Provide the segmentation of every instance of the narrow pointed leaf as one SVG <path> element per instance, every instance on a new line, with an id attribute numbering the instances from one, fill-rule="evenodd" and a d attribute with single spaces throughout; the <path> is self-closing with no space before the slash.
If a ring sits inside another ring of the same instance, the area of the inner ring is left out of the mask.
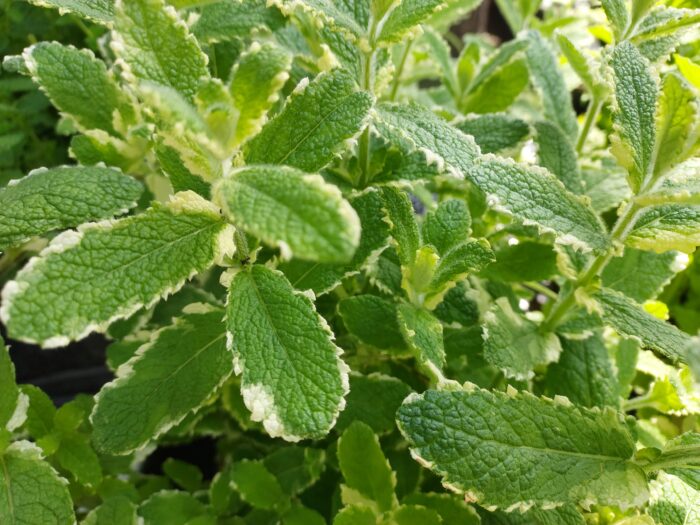
<path id="1" fill-rule="evenodd" d="M 124 213 L 135 206 L 144 188 L 140 183 L 115 169 L 100 167 L 66 166 L 56 168 L 35 170 L 27 176 L 0 190 L 0 250 L 25 242 L 35 236 L 44 234 L 54 230 L 77 226 L 87 221 L 106 218 Z"/>
<path id="2" fill-rule="evenodd" d="M 145 305 L 154 304 L 162 297 L 179 289 L 189 278 L 206 269 L 230 251 L 231 228 L 224 223 L 215 207 L 194 193 L 180 193 L 165 205 L 157 203 L 145 213 L 113 222 L 82 225 L 78 231 L 68 231 L 54 239 L 42 253 L 18 273 L 14 280 L 7 283 L 3 289 L 0 316 L 12 338 L 39 343 L 48 348 L 65 345 L 72 340 L 81 339 L 93 331 L 104 331 L 114 320 L 126 318 Z"/>
<path id="3" fill-rule="evenodd" d="M 509 394 L 482 390 L 472 386 L 468 390 L 446 391 L 429 390 L 423 394 L 409 396 L 400 409 L 397 416 L 400 428 L 411 444 L 414 456 L 443 478 L 443 482 L 454 491 L 467 494 L 470 500 L 483 505 L 508 509 L 525 508 L 533 504 L 552 505 L 581 502 L 628 507 L 643 504 L 648 496 L 645 473 L 631 459 L 635 451 L 635 441 L 622 415 L 609 408 L 592 410 L 533 396 L 527 393 Z"/>
<path id="4" fill-rule="evenodd" d="M 411 201 L 406 193 L 398 189 L 391 187 L 386 187 L 382 189 L 382 197 L 384 204 L 384 212 L 386 220 L 389 226 L 389 230 L 396 244 L 396 249 L 402 264 L 407 265 L 412 264 L 416 257 L 416 252 L 420 246 L 420 233 L 415 218 Z"/>
<path id="5" fill-rule="evenodd" d="M 252 166 L 236 170 L 218 183 L 214 191 L 225 212 L 238 227 L 272 245 L 279 247 L 286 259 L 293 255 L 301 259 L 322 262 L 346 262 L 351 259 L 360 242 L 360 222 L 354 209 L 342 196 L 336 187 L 323 181 L 319 175 L 309 175 L 287 166 Z"/>
<path id="6" fill-rule="evenodd" d="M 322 73 L 306 86 L 297 86 L 281 113 L 265 125 L 259 134 L 248 143 L 245 153 L 247 163 L 286 164 L 306 171 L 315 172 L 330 162 L 335 154 L 342 150 L 346 140 L 355 136 L 362 128 L 372 103 L 372 96 L 367 93 L 357 91 L 354 79 L 345 70 L 337 69 L 329 73 Z"/>
<path id="7" fill-rule="evenodd" d="M 333 343 L 331 331 L 317 313 L 308 297 L 295 292 L 282 274 L 259 265 L 236 274 L 230 286 L 227 310 L 227 326 L 230 333 L 236 373 L 242 375 L 242 392 L 244 401 L 254 421 L 261 421 L 269 434 L 292 442 L 305 438 L 321 438 L 330 430 L 345 402 L 344 397 L 348 389 L 348 369 L 340 358 L 341 350 Z"/>

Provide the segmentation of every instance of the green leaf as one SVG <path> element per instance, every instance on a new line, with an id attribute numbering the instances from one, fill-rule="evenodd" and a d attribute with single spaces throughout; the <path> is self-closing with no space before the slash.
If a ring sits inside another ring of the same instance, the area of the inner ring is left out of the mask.
<path id="1" fill-rule="evenodd" d="M 56 168 L 35 170 L 25 177 L 0 190 L 0 250 L 28 241 L 35 236 L 44 234 L 54 230 L 77 226 L 89 220 L 109 218 L 126 212 L 136 206 L 144 188 L 140 183 L 115 169 L 100 167 L 66 166 Z"/>
<path id="2" fill-rule="evenodd" d="M 528 81 L 528 68 L 525 60 L 521 58 L 510 62 L 497 68 L 477 84 L 475 80 L 470 87 L 469 94 L 459 102 L 460 110 L 465 113 L 477 113 L 482 114 L 503 111 L 509 108 L 527 85 Z"/>
<path id="3" fill-rule="evenodd" d="M 515 148 L 529 135 L 529 127 L 525 121 L 503 114 L 485 114 L 473 118 L 469 118 L 456 124 L 456 127 L 468 135 L 472 136 L 483 153 L 495 153 Z"/>
<path id="4" fill-rule="evenodd" d="M 527 24 L 529 20 L 536 12 L 540 4 L 540 0 L 497 0 L 496 3 L 500 11 L 507 22 L 513 34 L 519 33 Z"/>
<path id="5" fill-rule="evenodd" d="M 342 300 L 338 305 L 338 312 L 342 318 L 343 323 L 349 332 L 365 343 L 381 349 L 401 349 L 406 346 L 400 331 L 397 316 L 397 306 L 394 302 L 375 295 L 356 295 Z"/>
<path id="6" fill-rule="evenodd" d="M 73 525 L 75 521 L 72 502 L 66 480 L 60 477 L 48 463 L 42 460 L 40 449 L 28 441 L 17 441 L 9 446 L 0 456 L 0 516 L 14 524 Z"/>
<path id="7" fill-rule="evenodd" d="M 194 174 L 190 171 L 184 163 L 178 151 L 174 148 L 160 143 L 156 148 L 155 152 L 161 168 L 168 178 L 175 192 L 186 191 L 193 191 L 206 199 L 210 199 L 211 188 L 210 184 L 201 177 Z"/>
<path id="8" fill-rule="evenodd" d="M 412 204 L 409 197 L 405 192 L 393 187 L 387 186 L 382 189 L 382 197 L 384 204 L 384 212 L 386 220 L 389 225 L 389 230 L 395 242 L 397 252 L 402 264 L 406 266 L 412 264 L 416 257 L 416 253 L 420 246 L 420 233 L 414 216 Z"/>
<path id="9" fill-rule="evenodd" d="M 351 259 L 360 242 L 360 221 L 351 205 L 345 201 L 337 187 L 327 183 L 318 175 L 309 175 L 287 166 L 251 166 L 235 170 L 216 185 L 214 193 L 225 212 L 236 226 L 269 244 L 280 248 L 283 258 L 288 259 L 292 256 L 302 259 L 323 262 L 346 262 Z"/>
<path id="10" fill-rule="evenodd" d="M 280 91 L 288 79 L 292 61 L 292 57 L 285 49 L 270 43 L 259 44 L 255 43 L 243 54 L 233 68 L 229 88 L 235 104 L 240 112 L 236 128 L 235 142 L 239 144 L 259 131 L 264 123 L 266 114 L 278 100 Z"/>
<path id="11" fill-rule="evenodd" d="M 287 17 L 298 12 L 308 15 L 319 27 L 327 27 L 333 31 L 340 33 L 353 44 L 358 38 L 366 33 L 366 24 L 360 24 L 356 16 L 355 7 L 359 7 L 360 11 L 367 13 L 368 2 L 360 2 L 356 5 L 352 2 L 336 2 L 332 0 L 270 0 L 269 4 L 277 6 Z"/>
<path id="12" fill-rule="evenodd" d="M 571 193 L 583 194 L 583 185 L 578 169 L 576 153 L 571 143 L 557 125 L 547 121 L 535 122 L 536 138 L 538 149 L 539 164 L 555 175 Z"/>
<path id="13" fill-rule="evenodd" d="M 468 238 L 471 231 L 471 217 L 465 201 L 455 199 L 449 199 L 440 203 L 437 208 L 426 215 L 422 228 L 422 234 L 424 242 L 435 247 L 439 254 L 445 254 L 451 249 Z"/>
<path id="14" fill-rule="evenodd" d="M 650 485 L 651 496 L 648 511 L 658 525 L 700 525 L 700 491 L 694 489 L 675 476 L 670 475 L 662 472 Z"/>
<path id="15" fill-rule="evenodd" d="M 414 32 L 416 27 L 430 16 L 445 6 L 448 2 L 444 0 L 401 0 L 395 8 L 390 11 L 382 26 L 377 39 L 382 42 L 393 43 L 400 42 L 408 34 Z"/>
<path id="16" fill-rule="evenodd" d="M 539 281 L 548 279 L 557 273 L 556 258 L 556 252 L 551 245 L 532 241 L 524 241 L 517 244 L 504 246 L 495 252 L 496 261 L 488 265 L 481 271 L 480 275 L 493 280 L 508 282 L 529 281 Z"/>
<path id="17" fill-rule="evenodd" d="M 478 160 L 479 150 L 472 138 L 446 123 L 429 111 L 417 105 L 397 105 L 383 104 L 377 107 L 377 117 L 374 123 L 381 134 L 404 149 L 424 151 L 430 160 L 448 169 L 457 176 L 465 176 L 482 191 L 499 211 L 504 211 L 529 224 L 536 224 L 541 230 L 558 233 L 558 243 L 572 244 L 582 249 L 604 250 L 608 243 L 600 221 L 588 204 L 578 197 L 566 191 L 562 184 L 550 173 L 541 169 L 516 164 L 509 160 L 487 155 Z"/>
<path id="18" fill-rule="evenodd" d="M 290 445 L 278 449 L 263 459 L 264 467 L 275 476 L 284 492 L 290 496 L 300 494 L 319 480 L 325 468 L 326 454 L 322 449 L 302 447 Z"/>
<path id="19" fill-rule="evenodd" d="M 344 397 L 348 390 L 348 368 L 340 358 L 341 350 L 332 342 L 332 334 L 325 323 L 316 312 L 312 303 L 306 296 L 295 292 L 283 274 L 255 264 L 251 269 L 238 272 L 234 277 L 229 290 L 227 313 L 227 329 L 232 335 L 230 344 L 234 353 L 234 367 L 237 374 L 242 374 L 242 395 L 254 421 L 261 421 L 269 434 L 274 437 L 280 436 L 289 441 L 323 437 L 333 425 L 344 405 Z"/>
<path id="20" fill-rule="evenodd" d="M 397 413 L 401 431 L 411 443 L 414 457 L 444 478 L 443 483 L 481 505 L 513 509 L 539 505 L 558 505 L 566 503 L 613 505 L 625 508 L 643 504 L 648 496 L 645 473 L 631 459 L 635 451 L 635 441 L 627 424 L 620 414 L 609 408 L 592 410 L 523 393 L 502 393 L 485 391 L 472 386 L 462 391 L 428 391 L 423 394 L 409 396 Z"/>
<path id="21" fill-rule="evenodd" d="M 208 77 L 207 58 L 174 9 L 167 9 L 163 0 L 119 0 L 117 4 L 117 14 L 115 19 L 112 46 L 115 55 L 123 61 L 126 68 L 125 73 L 141 81 L 148 81 L 174 88 L 186 98 L 192 100 L 202 77 Z"/>
<path id="22" fill-rule="evenodd" d="M 175 484 L 190 492 L 194 492 L 202 488 L 202 483 L 203 475 L 201 471 L 197 466 L 172 458 L 168 458 L 162 465 L 163 473 L 169 477 Z"/>
<path id="23" fill-rule="evenodd" d="M 645 250 L 652 250 L 658 252 L 663 252 L 669 250 L 677 250 L 691 254 L 700 243 L 700 206 L 670 204 L 651 208 L 644 211 L 637 220 L 626 241 L 626 245 Z"/>
<path id="24" fill-rule="evenodd" d="M 607 349 L 604 344 L 602 336 L 597 332 L 586 339 L 580 340 L 561 338 L 562 353 L 557 363 L 553 363 L 548 367 L 544 382 L 546 394 L 552 396 L 561 395 L 566 397 L 577 406 L 594 407 L 603 407 L 608 406 L 619 407 L 618 384 Z"/>
<path id="25" fill-rule="evenodd" d="M 497 299 L 493 307 L 484 317 L 485 322 L 483 334 L 484 340 L 484 355 L 487 361 L 503 370 L 506 375 L 518 379 L 527 379 L 532 377 L 536 368 L 557 360 L 562 350 L 557 336 L 552 333 L 541 333 L 538 324 L 515 312 L 507 298 L 503 297 Z"/>
<path id="26" fill-rule="evenodd" d="M 58 10 L 61 15 L 67 13 L 72 13 L 102 25 L 110 26 L 114 16 L 114 0 L 31 0 L 32 4 L 42 7 L 59 9 Z"/>
<path id="27" fill-rule="evenodd" d="M 192 32 L 200 42 L 223 42 L 236 39 L 242 39 L 248 37 L 256 32 L 268 29 L 276 29 L 284 24 L 284 18 L 276 8 L 268 7 L 266 0 L 227 0 L 206 4 L 201 7 L 199 17 L 191 27 Z"/>
<path id="28" fill-rule="evenodd" d="M 441 519 L 443 525 L 477 525 L 481 522 L 479 516 L 475 510 L 458 497 L 452 494 L 436 493 L 414 493 L 402 498 L 402 504 L 416 505 L 437 511 Z"/>
<path id="29" fill-rule="evenodd" d="M 406 343 L 413 354 L 420 368 L 430 377 L 439 382 L 444 380 L 442 370 L 445 363 L 445 353 L 443 341 L 443 328 L 441 322 L 426 310 L 407 303 L 398 306 L 398 319 L 400 329 Z"/>
<path id="30" fill-rule="evenodd" d="M 246 460 L 232 464 L 231 469 L 231 481 L 233 486 L 241 495 L 242 499 L 254 507 L 262 509 L 271 510 L 277 508 L 287 502 L 287 498 L 275 476 L 267 470 L 261 461 L 253 461 Z"/>
<path id="31" fill-rule="evenodd" d="M 27 417 L 23 427 L 28 431 L 30 436 L 36 440 L 51 432 L 54 426 L 54 418 L 56 413 L 56 409 L 50 398 L 40 389 L 32 385 L 21 385 L 21 393 L 29 398 L 29 406 L 27 410 Z"/>
<path id="32" fill-rule="evenodd" d="M 700 10 L 696 9 L 678 9 L 671 7 L 663 7 L 665 8 L 652 10 L 641 22 L 636 30 L 632 40 L 636 44 L 641 45 L 651 40 L 660 39 L 682 35 L 685 31 L 697 26 L 700 21 Z M 657 3 L 650 0 L 646 2 L 634 2 L 633 6 L 645 4 L 647 9 Z"/>
<path id="33" fill-rule="evenodd" d="M 134 112 L 128 105 L 128 101 L 117 84 L 112 73 L 107 71 L 104 62 L 95 58 L 94 54 L 87 50 L 79 50 L 71 46 L 65 46 L 56 42 L 42 42 L 26 49 L 23 55 L 27 67 L 33 79 L 48 96 L 55 107 L 75 121 L 81 129 L 96 129 L 103 130 L 113 135 L 117 134 L 117 128 L 125 128 L 124 119 L 131 120 Z"/>
<path id="34" fill-rule="evenodd" d="M 544 114 L 547 119 L 558 126 L 568 140 L 572 142 L 576 140 L 578 132 L 578 127 L 571 100 L 571 95 L 568 90 L 554 55 L 546 42 L 538 32 L 530 31 L 527 36 L 529 44 L 526 51 L 530 71 L 533 82 L 540 94 L 544 110 Z"/>
<path id="35" fill-rule="evenodd" d="M 592 96 L 598 96 L 603 94 L 605 88 L 601 85 L 602 83 L 593 71 L 593 67 L 586 55 L 578 48 L 562 33 L 556 32 L 555 34 L 556 40 L 562 53 L 566 58 L 570 66 L 581 80 L 584 86 Z"/>
<path id="36" fill-rule="evenodd" d="M 341 488 L 343 501 L 347 504 L 355 503 L 370 504 L 375 504 L 379 512 L 385 512 L 397 506 L 397 501 L 394 492 L 396 481 L 396 477 L 382 451 L 378 439 L 370 427 L 361 422 L 355 421 L 345 430 L 338 442 L 338 460 L 345 483 Z M 362 497 L 366 498 L 364 501 L 351 493 L 357 493 Z"/>
<path id="37" fill-rule="evenodd" d="M 68 231 L 58 237 L 30 264 L 26 266 L 3 289 L 0 317 L 13 339 L 41 343 L 46 348 L 63 346 L 94 331 L 105 331 L 112 321 L 126 318 L 144 306 L 153 305 L 162 297 L 175 292 L 191 277 L 206 269 L 232 251 L 230 227 L 221 220 L 218 209 L 194 193 L 188 192 L 175 195 L 167 205 L 156 203 L 145 213 L 113 222 L 82 225 L 77 231 Z"/>
<path id="38" fill-rule="evenodd" d="M 142 503 L 138 511 L 139 515 L 143 520 L 144 525 L 161 525 L 166 523 L 169 525 L 188 525 L 195 523 L 194 519 L 202 516 L 205 512 L 205 506 L 192 495 L 188 493 L 171 490 L 162 490 L 150 496 L 146 501 Z"/>
<path id="39" fill-rule="evenodd" d="M 397 525 L 440 525 L 442 521 L 441 517 L 435 510 L 421 506 L 407 505 L 401 505 L 396 511 L 392 513 L 391 519 L 391 523 Z"/>
<path id="40" fill-rule="evenodd" d="M 481 239 L 462 242 L 443 255 L 436 266 L 434 275 L 430 283 L 431 292 L 426 299 L 426 305 L 432 305 L 437 300 L 442 298 L 442 294 L 455 283 L 471 273 L 478 272 L 496 259 L 486 240 Z"/>
<path id="41" fill-rule="evenodd" d="M 685 362 L 687 358 L 686 354 L 690 341 L 690 337 L 671 324 L 665 322 L 644 311 L 642 307 L 621 293 L 606 289 L 603 289 L 594 296 L 603 306 L 604 320 L 622 335 L 637 339 L 645 346 L 661 354 L 674 362 Z"/>
<path id="42" fill-rule="evenodd" d="M 372 96 L 367 93 L 357 91 L 354 79 L 345 70 L 337 69 L 327 73 L 322 73 L 311 82 L 303 81 L 295 89 L 280 114 L 267 123 L 258 135 L 248 143 L 245 153 L 247 163 L 285 164 L 307 171 L 314 172 L 322 168 L 332 160 L 334 155 L 346 147 L 346 141 L 356 135 L 363 127 L 373 100 Z"/>
<path id="43" fill-rule="evenodd" d="M 199 312 L 194 311 L 175 320 L 174 324 L 154 333 L 150 341 L 141 347 L 132 359 L 118 369 L 115 380 L 107 384 L 96 397 L 96 403 L 91 419 L 94 428 L 93 442 L 100 451 L 113 454 L 124 454 L 139 449 L 178 423 L 187 415 L 201 406 L 232 372 L 231 354 L 226 348 L 226 342 L 222 310 L 197 304 Z"/>
<path id="44" fill-rule="evenodd" d="M 0 433 L 6 429 L 11 431 L 18 427 L 23 423 L 27 416 L 27 406 L 29 402 L 29 398 L 20 392 L 15 380 L 15 369 L 9 354 L 9 350 L 5 345 L 1 336 L 0 339 Z"/>
<path id="45" fill-rule="evenodd" d="M 92 487 L 97 488 L 102 480 L 102 469 L 97 455 L 90 445 L 87 437 L 77 433 L 73 432 L 62 436 L 59 447 L 54 454 L 54 456 L 61 468 L 69 472 L 78 483 Z"/>
<path id="46" fill-rule="evenodd" d="M 355 505 L 343 507 L 334 518 L 333 525 L 376 525 L 377 521 L 377 517 L 372 509 L 365 506 Z"/>
<path id="47" fill-rule="evenodd" d="M 619 291 L 640 303 L 655 298 L 678 271 L 684 269 L 683 257 L 674 252 L 657 253 L 627 248 L 622 256 L 612 258 L 603 271 L 602 276 L 602 284 L 607 287 Z"/>
<path id="48" fill-rule="evenodd" d="M 84 525 L 137 525 L 138 521 L 136 510 L 136 506 L 126 497 L 120 495 L 115 497 L 111 497 L 90 512 L 82 523 Z"/>
<path id="49" fill-rule="evenodd" d="M 629 14 L 625 0 L 601 0 L 601 3 L 607 17 L 613 28 L 614 35 L 617 41 L 621 40 L 629 24 Z"/>
<path id="50" fill-rule="evenodd" d="M 696 99 L 691 87 L 678 75 L 671 73 L 663 78 L 656 117 L 656 127 L 657 131 L 654 164 L 654 175 L 659 176 L 664 174 L 675 165 L 683 161 L 688 154 L 691 144 L 696 138 L 693 132 L 698 114 Z"/>
<path id="51" fill-rule="evenodd" d="M 340 415 L 336 427 L 337 432 L 341 432 L 348 428 L 353 421 L 360 421 L 370 426 L 375 433 L 384 434 L 391 432 L 395 427 L 395 414 L 402 401 L 411 391 L 410 387 L 395 377 L 374 373 L 367 375 L 352 373 L 350 377 L 350 392 L 347 397 L 347 406 Z"/>
<path id="52" fill-rule="evenodd" d="M 653 174 L 654 153 L 656 138 L 656 125 L 655 112 L 658 88 L 647 61 L 631 43 L 623 42 L 615 47 L 611 55 L 610 63 L 614 75 L 616 108 L 614 115 L 615 130 L 613 152 L 622 166 L 628 170 L 628 181 L 636 194 Z"/>

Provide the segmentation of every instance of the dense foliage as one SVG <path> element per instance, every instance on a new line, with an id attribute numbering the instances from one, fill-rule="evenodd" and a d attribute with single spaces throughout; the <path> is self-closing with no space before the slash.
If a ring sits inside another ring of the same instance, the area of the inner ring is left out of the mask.
<path id="1" fill-rule="evenodd" d="M 57 349 L 99 331 L 108 337 L 107 363 L 116 376 L 93 397 L 84 394 L 58 408 L 37 386 L 17 385 L 7 346 L 0 341 L 0 522 L 15 524 L 165 525 L 246 524 L 251 525 L 700 524 L 700 341 L 700 265 L 691 261 L 700 240 L 700 10 L 694 0 L 573 2 L 495 1 L 515 37 L 500 44 L 484 33 L 457 38 L 450 29 L 480 4 L 473 0 L 173 0 L 35 0 L 70 17 L 47 28 L 47 38 L 3 59 L 3 87 L 16 120 L 0 130 L 3 175 L 0 179 L 0 317 L 9 339 Z M 157 475 L 143 473 L 142 464 L 155 450 L 215 438 L 217 473 L 209 480 L 197 466 L 170 457 Z M 58 133 L 70 137 L 69 161 L 61 157 L 61 138 L 41 140 L 35 128 L 54 124 L 46 107 L 15 103 L 25 91 L 59 110 Z M 23 18 L 15 6 L 4 14 L 12 28 Z M 39 158 L 47 165 L 20 177 Z"/>

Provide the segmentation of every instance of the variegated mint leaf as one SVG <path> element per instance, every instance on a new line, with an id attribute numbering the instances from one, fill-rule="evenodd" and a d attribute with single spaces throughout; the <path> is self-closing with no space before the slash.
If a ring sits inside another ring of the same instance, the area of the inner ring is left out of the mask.
<path id="1" fill-rule="evenodd" d="M 399 327 L 399 323 L 397 319 L 397 303 L 379 296 L 366 294 L 351 296 L 339 302 L 338 311 L 347 330 L 361 341 L 377 348 L 391 350 L 400 350 L 405 348 L 405 343 Z"/>
<path id="2" fill-rule="evenodd" d="M 42 452 L 36 445 L 28 441 L 16 441 L 0 454 L 0 515 L 7 523 L 20 524 L 72 525 L 76 522 L 67 480 L 60 477 L 50 464 L 42 459 Z"/>
<path id="3" fill-rule="evenodd" d="M 26 177 L 17 180 L 4 188 L 0 189 L 0 250 L 25 242 L 35 236 L 44 234 L 54 230 L 77 226 L 90 220 L 107 218 L 124 213 L 135 206 L 143 190 L 143 186 L 137 181 L 115 169 L 100 167 L 65 166 L 56 168 L 35 170 Z"/>
<path id="4" fill-rule="evenodd" d="M 661 525 L 700 525 L 700 491 L 693 488 L 678 477 L 661 472 L 657 478 L 650 483 L 651 498 L 649 503 L 648 514 L 653 517 L 656 524 Z"/>
<path id="5" fill-rule="evenodd" d="M 222 309 L 196 303 L 171 325 L 154 333 L 149 341 L 139 348 L 135 355 L 116 371 L 116 379 L 104 386 L 96 398 L 96 404 L 91 417 L 93 428 L 93 443 L 98 450 L 111 454 L 125 454 L 141 448 L 181 421 L 185 416 L 200 407 L 232 372 L 232 356 L 226 345 L 226 335 Z"/>
<path id="6" fill-rule="evenodd" d="M 326 182 L 318 175 L 310 175 L 293 168 L 284 166 L 251 166 L 235 170 L 217 183 L 214 192 L 217 200 L 236 226 L 269 244 L 280 248 L 283 258 L 297 257 L 301 259 L 322 262 L 349 262 L 360 242 L 360 222 L 356 212 L 336 187 Z"/>
<path id="7" fill-rule="evenodd" d="M 284 18 L 277 8 L 267 6 L 267 0 L 223 0 L 203 5 L 200 9 L 199 16 L 190 28 L 199 41 L 208 43 L 217 42 L 223 42 L 240 39 L 245 39 L 256 32 L 260 31 L 277 29 L 284 24 Z"/>
<path id="8" fill-rule="evenodd" d="M 234 275 L 229 291 L 226 322 L 230 336 L 229 342 L 234 354 L 234 366 L 237 374 L 242 374 L 241 387 L 244 401 L 254 421 L 261 421 L 269 435 L 291 441 L 309 438 L 320 439 L 331 429 L 345 404 L 344 398 L 348 390 L 348 368 L 340 358 L 342 352 L 333 342 L 333 336 L 325 322 L 316 312 L 308 296 L 295 292 L 283 274 L 260 265 L 254 265 Z"/>
<path id="9" fill-rule="evenodd" d="M 547 121 L 535 122 L 536 142 L 538 146 L 538 154 L 539 164 L 555 175 L 571 193 L 583 194 L 583 185 L 578 167 L 576 153 L 572 144 L 557 125 Z"/>
<path id="10" fill-rule="evenodd" d="M 268 4 L 276 6 L 287 16 L 297 13 L 305 15 L 312 20 L 317 26 L 326 27 L 335 32 L 340 33 L 351 42 L 354 43 L 367 33 L 367 27 L 366 18 L 368 14 L 368 5 L 367 1 L 355 2 L 328 0 L 269 0 Z M 358 17 L 358 10 L 362 16 Z M 354 8 L 357 3 L 357 12 Z"/>
<path id="11" fill-rule="evenodd" d="M 693 205 L 669 204 L 649 208 L 642 212 L 632 228 L 626 241 L 627 245 L 640 249 L 661 252 L 669 250 L 676 250 L 691 254 L 700 243 L 700 206 Z"/>
<path id="12" fill-rule="evenodd" d="M 607 287 L 618 291 L 640 303 L 655 298 L 670 281 L 676 273 L 685 269 L 688 258 L 683 254 L 671 251 L 659 253 L 638 250 L 633 248 L 627 248 L 622 256 L 611 259 L 602 274 L 602 284 Z"/>
<path id="13" fill-rule="evenodd" d="M 392 43 L 401 42 L 404 37 L 408 34 L 415 31 L 418 25 L 434 14 L 440 11 L 450 2 L 446 0 L 400 0 L 394 8 L 390 10 L 384 20 L 378 35 L 378 40 L 383 42 Z"/>
<path id="14" fill-rule="evenodd" d="M 625 0 L 601 0 L 601 4 L 608 20 L 612 26 L 614 35 L 616 40 L 621 40 L 628 26 L 630 15 Z"/>
<path id="15" fill-rule="evenodd" d="M 145 213 L 116 221 L 82 225 L 77 231 L 70 230 L 55 238 L 49 246 L 18 273 L 3 289 L 0 316 L 12 338 L 41 344 L 47 348 L 61 346 L 82 338 L 94 331 L 104 331 L 114 320 L 126 318 L 145 305 L 152 305 L 162 297 L 178 290 L 189 278 L 206 269 L 232 251 L 232 228 L 223 221 L 217 208 L 194 193 L 179 193 L 166 205 L 157 203 Z"/>
<path id="16" fill-rule="evenodd" d="M 387 186 L 382 189 L 383 209 L 386 221 L 395 243 L 397 252 L 403 266 L 407 266 L 413 263 L 416 258 L 416 253 L 420 246 L 421 241 L 419 228 L 415 218 L 412 204 L 410 198 L 405 192 L 393 187 Z"/>
<path id="17" fill-rule="evenodd" d="M 459 199 L 448 199 L 439 204 L 437 208 L 426 215 L 422 228 L 422 235 L 424 243 L 433 245 L 442 256 L 458 244 L 467 240 L 471 232 L 471 216 L 465 202 Z"/>
<path id="18" fill-rule="evenodd" d="M 33 0 L 29 3 L 42 7 L 58 9 L 60 14 L 72 13 L 101 25 L 110 26 L 114 18 L 115 9 L 114 6 L 114 0 Z"/>
<path id="19" fill-rule="evenodd" d="M 354 137 L 362 128 L 373 101 L 372 95 L 357 90 L 355 81 L 346 70 L 336 69 L 330 72 L 321 74 L 312 81 L 303 80 L 292 93 L 281 113 L 266 124 L 258 135 L 248 142 L 244 152 L 247 164 L 284 164 L 311 172 L 318 171 L 331 161 L 334 155 L 346 147 L 346 141 Z"/>
<path id="20" fill-rule="evenodd" d="M 427 390 L 424 394 L 409 396 L 398 412 L 397 417 L 400 429 L 411 445 L 414 457 L 443 478 L 443 484 L 456 492 L 465 493 L 469 500 L 485 506 L 513 510 L 519 508 L 526 509 L 533 505 L 554 506 L 569 503 L 612 505 L 627 508 L 643 504 L 648 498 L 646 475 L 631 459 L 635 451 L 635 439 L 622 415 L 610 408 L 588 409 L 577 407 L 565 401 L 536 397 L 528 393 L 499 393 L 478 389 L 472 385 L 464 390 L 448 391 Z"/>
<path id="21" fill-rule="evenodd" d="M 117 0 L 113 37 L 111 45 L 116 57 L 126 65 L 126 73 L 139 81 L 149 81 L 174 88 L 189 100 L 193 99 L 201 78 L 208 76 L 207 57 L 201 50 L 199 45 L 173 7 L 167 6 L 163 0 Z"/>
<path id="22" fill-rule="evenodd" d="M 439 320 L 427 310 L 407 303 L 398 306 L 398 324 L 407 346 L 414 356 L 418 365 L 427 376 L 439 383 L 444 382 L 443 369 L 445 362 L 445 352 L 443 340 L 443 327 Z"/>
<path id="23" fill-rule="evenodd" d="M 456 123 L 456 127 L 468 135 L 472 136 L 483 153 L 495 153 L 515 148 L 528 136 L 530 129 L 525 121 L 503 114 L 496 113 L 481 115 Z"/>
<path id="24" fill-rule="evenodd" d="M 0 339 L 0 434 L 5 430 L 13 431 L 25 422 L 27 415 L 27 410 L 29 402 L 29 398 L 25 394 L 21 393 L 15 379 L 15 369 L 9 354 L 9 350 L 6 346 L 1 336 Z"/>

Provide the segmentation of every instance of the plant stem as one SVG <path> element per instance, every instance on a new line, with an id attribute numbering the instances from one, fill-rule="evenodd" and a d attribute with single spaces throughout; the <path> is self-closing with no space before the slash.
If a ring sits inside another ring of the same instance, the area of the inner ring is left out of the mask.
<path id="1" fill-rule="evenodd" d="M 700 469 L 700 443 L 693 445 L 687 445 L 674 447 L 662 453 L 659 457 L 642 467 L 647 473 L 654 472 L 662 469 L 666 469 L 676 467 L 683 467 L 687 468 Z"/>
<path id="2" fill-rule="evenodd" d="M 597 99 L 596 97 L 593 97 L 590 102 L 586 112 L 583 126 L 579 134 L 576 146 L 576 151 L 577 155 L 580 155 L 582 151 L 589 133 L 599 114 L 602 106 L 602 101 Z"/>
<path id="3" fill-rule="evenodd" d="M 595 257 L 579 275 L 573 283 L 573 287 L 567 292 L 560 295 L 558 301 L 552 308 L 541 326 L 542 331 L 553 331 L 560 323 L 569 311 L 576 303 L 575 293 L 578 289 L 587 287 L 602 271 L 614 254 L 614 249 L 616 244 L 624 242 L 642 207 L 633 201 L 628 203 L 616 223 L 610 236 L 611 246 L 606 252 Z"/>
<path id="4" fill-rule="evenodd" d="M 403 51 L 396 71 L 392 83 L 392 87 L 389 96 L 389 100 L 393 102 L 396 98 L 400 86 L 400 82 L 410 51 L 414 40 L 409 40 L 406 44 Z"/>
<path id="5" fill-rule="evenodd" d="M 544 295 L 552 300 L 556 300 L 558 297 L 557 293 L 538 282 L 531 281 L 523 283 L 525 287 L 531 289 L 531 290 Z"/>

